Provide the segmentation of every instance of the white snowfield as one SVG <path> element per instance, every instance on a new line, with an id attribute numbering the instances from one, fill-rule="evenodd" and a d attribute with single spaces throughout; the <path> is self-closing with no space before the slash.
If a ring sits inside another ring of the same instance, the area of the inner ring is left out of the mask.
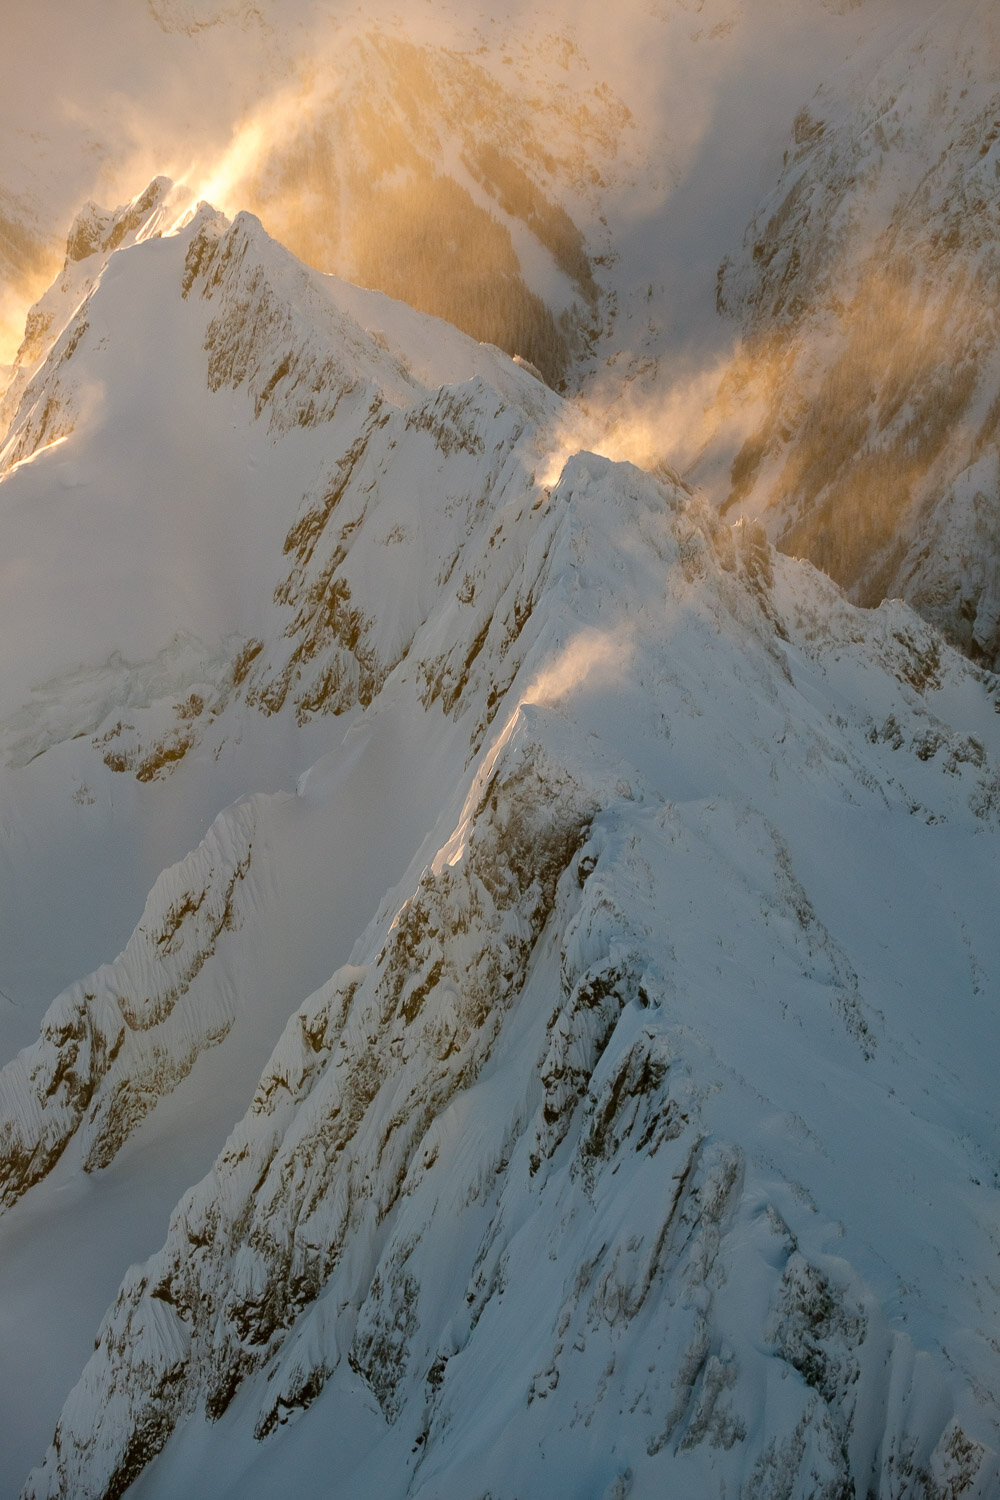
<path id="1" fill-rule="evenodd" d="M 12 657 L 0 700 L 6 987 L 13 997 L 0 1088 L 0 1343 L 5 1371 L 2 1485 L 27 1497 L 482 1497 L 991 1497 L 999 1492 L 997 1276 L 1000 687 L 898 601 L 862 612 L 808 565 L 777 556 L 754 520 L 727 526 L 677 483 L 585 450 L 583 418 L 510 359 L 402 306 L 303 269 L 247 215 L 229 222 L 203 206 L 179 229 L 93 253 L 88 291 L 22 387 L 0 486 L 1 627 Z M 58 972 L 39 1036 L 14 1057 Z"/>

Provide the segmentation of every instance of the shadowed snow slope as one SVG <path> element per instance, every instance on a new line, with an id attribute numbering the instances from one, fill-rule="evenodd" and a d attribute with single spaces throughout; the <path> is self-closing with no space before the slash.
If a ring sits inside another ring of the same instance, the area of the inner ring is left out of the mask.
<path id="1" fill-rule="evenodd" d="M 231 225 L 204 207 L 177 233 L 112 253 L 75 321 L 27 386 L 8 438 L 19 461 L 0 484 L 10 563 L 8 638 L 25 641 L 3 707 L 8 819 L 47 819 L 33 874 L 77 900 L 99 837 L 129 875 L 108 894 L 103 938 L 136 922 L 131 889 L 156 853 L 174 845 L 120 956 L 64 991 L 44 1015 L 40 1037 L 1 1072 L 3 1298 L 40 1303 L 23 1247 L 35 1231 L 58 1239 L 111 1303 L 87 1361 L 90 1297 L 71 1297 L 44 1377 L 71 1392 L 24 1496 L 607 1496 L 989 1496 L 997 1491 L 996 1121 L 991 1107 L 1000 949 L 993 905 L 1000 813 L 998 686 L 900 603 L 859 611 L 811 567 L 773 554 L 759 525 L 724 526 L 682 488 L 590 452 L 564 457 L 575 414 L 519 366 L 404 308 L 305 271 L 243 215 Z M 48 1433 L 12 1434 L 5 1480 L 20 1483 L 57 1417 L 41 1403 Z M 47 505 L 74 539 L 28 587 Z M 69 414 L 59 448 L 43 413 Z M 96 600 L 79 605 L 81 556 Z"/>

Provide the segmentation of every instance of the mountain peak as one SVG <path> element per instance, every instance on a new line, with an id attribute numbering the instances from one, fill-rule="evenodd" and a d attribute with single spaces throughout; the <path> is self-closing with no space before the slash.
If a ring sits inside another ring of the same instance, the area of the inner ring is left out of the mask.
<path id="1" fill-rule="evenodd" d="M 174 183 L 166 176 L 157 176 L 129 202 L 112 210 L 103 209 L 90 200 L 73 221 L 67 240 L 66 253 L 67 264 L 87 259 L 96 254 L 107 256 L 125 244 L 137 242 L 162 229 L 168 212 L 171 198 L 176 196 Z"/>

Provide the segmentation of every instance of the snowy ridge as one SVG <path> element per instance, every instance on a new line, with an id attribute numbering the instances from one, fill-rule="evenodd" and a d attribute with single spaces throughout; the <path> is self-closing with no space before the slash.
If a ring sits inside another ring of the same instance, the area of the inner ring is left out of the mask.
<path id="1" fill-rule="evenodd" d="M 541 433 L 527 421 L 553 419 L 561 403 L 497 351 L 478 350 L 459 335 L 442 333 L 435 361 L 459 345 L 453 365 L 473 372 L 466 384 L 429 395 L 389 350 L 335 305 L 336 288 L 294 262 L 246 215 L 232 225 L 203 207 L 183 233 L 182 295 L 208 303 L 208 384 L 231 384 L 250 399 L 250 426 L 274 438 L 331 421 L 343 401 L 347 408 L 326 443 L 340 458 L 326 460 L 284 542 L 293 569 L 277 550 L 263 574 L 264 636 L 209 654 L 189 634 L 177 634 L 150 663 L 128 663 L 115 651 L 102 667 L 72 670 L 39 685 L 6 726 L 9 764 L 17 771 L 71 740 L 89 739 L 88 759 L 112 774 L 154 786 L 208 747 L 217 760 L 228 740 L 244 733 L 245 718 L 293 709 L 298 722 L 370 703 L 419 634 L 424 649 L 418 690 L 427 704 L 438 698 L 452 712 L 482 645 L 502 636 L 505 657 L 525 625 L 546 543 L 531 543 L 536 528 L 550 532 L 532 470 Z M 9 1203 L 46 1172 L 86 1116 L 82 1159 L 86 1170 L 109 1160 L 157 1099 L 184 1077 L 199 1050 L 220 1040 L 233 1020 L 229 981 L 212 980 L 168 1022 L 168 1017 L 236 917 L 231 905 L 249 859 L 250 802 L 223 817 L 206 843 L 157 882 L 142 920 L 118 962 L 68 990 L 45 1019 L 42 1040 L 2 1074 L 0 1112 L 7 1141 L 3 1197 Z M 376 568 L 391 587 L 395 606 L 367 615 L 350 603 L 353 589 L 370 612 L 367 583 Z M 413 526 L 414 489 L 438 489 L 438 513 Z M 475 702 L 485 701 L 479 738 L 502 696 L 490 678 Z M 58 347 L 35 383 L 44 392 L 64 362 Z M 93 296 L 103 322 L 116 314 L 98 279 Z M 463 606 L 441 592 L 458 568 Z M 422 330 L 427 320 L 389 310 L 391 321 Z M 77 388 L 89 381 L 87 340 L 78 340 L 82 365 Z M 353 306 L 385 302 L 345 288 L 345 300 Z M 487 562 L 497 542 L 506 543 L 501 567 Z M 487 384 L 478 370 L 493 372 L 504 396 Z M 507 685 L 518 654 L 497 671 Z"/>
<path id="2" fill-rule="evenodd" d="M 15 764 L 45 753 L 64 738 L 93 733 L 92 749 L 110 771 L 148 783 L 169 775 L 199 744 L 240 701 L 269 715 L 293 706 L 298 719 L 370 703 L 421 631 L 420 694 L 453 712 L 483 646 L 493 646 L 476 670 L 480 739 L 524 651 L 512 649 L 528 620 L 551 529 L 530 469 L 538 433 L 525 437 L 526 416 L 551 414 L 558 404 L 532 377 L 485 350 L 474 363 L 499 366 L 505 401 L 477 374 L 465 385 L 425 397 L 397 362 L 317 290 L 310 273 L 277 252 L 252 219 L 233 224 L 202 212 L 189 234 L 183 292 L 200 288 L 216 310 L 208 327 L 209 373 L 230 328 L 225 377 L 251 399 L 254 420 L 280 431 L 330 420 L 344 395 L 354 398 L 352 442 L 317 495 L 309 493 L 284 545 L 295 566 L 275 590 L 275 621 L 267 639 L 248 642 L 204 684 L 205 658 L 181 639 L 141 670 L 112 658 L 104 670 L 47 683 L 9 725 Z M 0 1116 L 6 1133 L 4 1199 L 9 1203 L 47 1171 L 81 1122 L 84 1169 L 106 1163 L 161 1095 L 183 1079 L 200 1050 L 221 1040 L 233 1020 L 229 982 L 211 979 L 175 1017 L 173 1010 L 236 917 L 231 902 L 247 871 L 250 804 L 244 804 L 192 855 L 156 883 L 142 920 L 119 961 L 68 991 L 45 1017 L 42 1040 L 0 1074 Z M 350 605 L 352 588 L 363 598 L 375 567 L 392 588 L 393 606 L 369 618 Z M 413 527 L 412 491 L 437 486 L 439 511 Z M 297 348 L 313 375 L 290 369 L 287 348 Z M 441 592 L 458 572 L 462 605 Z M 501 566 L 488 564 L 497 542 L 505 547 Z M 382 382 L 361 379 L 366 360 Z M 302 386 L 308 388 L 308 422 L 303 423 Z M 316 390 L 329 405 L 317 413 Z M 396 410 L 392 398 L 417 402 Z"/>
<path id="3" fill-rule="evenodd" d="M 443 659 L 422 662 L 427 699 L 442 694 L 446 709 L 452 705 L 474 658 L 472 642 L 507 624 L 510 607 L 521 621 L 531 610 L 521 597 L 498 614 L 499 602 L 538 523 L 534 465 L 541 460 L 546 426 L 562 418 L 561 404 L 528 373 L 495 351 L 476 347 L 440 326 L 440 341 L 470 373 L 464 383 L 425 390 L 444 361 L 423 357 L 419 376 L 380 332 L 374 339 L 355 319 L 388 312 L 390 326 L 401 319 L 381 298 L 312 276 L 268 240 L 251 216 L 240 215 L 230 229 L 218 220 L 206 221 L 191 243 L 185 259 L 184 296 L 202 295 L 213 311 L 205 336 L 210 390 L 229 385 L 250 397 L 253 415 L 273 436 L 334 421 L 343 402 L 348 406 L 336 432 L 341 451 L 313 484 L 284 540 L 287 574 L 274 584 L 275 612 L 259 638 L 245 642 L 230 671 L 235 695 L 268 714 L 293 707 L 298 721 L 370 703 L 426 625 L 442 646 Z M 461 570 L 459 621 L 453 603 L 429 626 L 456 571 Z M 413 499 L 429 488 L 439 491 L 436 507 L 413 525 Z M 374 567 L 390 598 L 373 611 L 366 596 Z M 491 563 L 489 553 L 503 541 L 503 563 Z"/>
<path id="4" fill-rule="evenodd" d="M 68 904 L 46 924 L 68 934 L 85 929 L 80 905 L 57 873 L 96 860 L 137 895 L 196 843 L 222 805 L 265 787 L 289 788 L 329 745 L 331 713 L 350 714 L 382 684 L 433 615 L 425 656 L 432 676 L 460 653 L 467 623 L 479 634 L 516 567 L 506 548 L 500 572 L 487 564 L 495 518 L 486 501 L 506 495 L 523 547 L 535 524 L 533 474 L 550 469 L 550 432 L 564 423 L 564 404 L 513 360 L 386 298 L 308 271 L 245 216 L 232 225 L 204 207 L 174 231 L 110 253 L 74 325 L 73 350 L 59 346 L 34 374 L 11 435 L 27 458 L 6 474 L 0 528 L 6 561 L 2 627 L 22 642 L 2 683 L 0 801 L 25 837 L 24 863 L 0 874 L 10 934 L 39 927 L 41 911 L 23 876 L 38 864 L 38 887 Z M 83 943 L 83 957 L 47 962 L 56 949 L 42 932 L 28 946 L 54 978 L 37 982 L 37 1011 L 70 980 L 122 949 L 139 916 L 94 885 L 94 898 L 115 905 L 99 947 Z M 460 576 L 483 574 L 475 604 L 454 605 L 460 636 L 436 613 L 441 570 L 461 562 Z M 372 607 L 367 575 L 376 557 L 395 587 L 396 612 Z M 0 988 L 20 1000 L 25 949 L 0 957 Z M 442 491 L 436 527 L 413 524 L 417 485 Z M 54 440 L 43 413 L 75 413 L 73 432 Z M 81 553 L 92 558 L 85 588 L 78 582 Z M 97 534 L 112 541 L 90 555 Z"/>
<path id="5" fill-rule="evenodd" d="M 2 1137 L 0 1196 L 7 1206 L 46 1174 L 77 1131 L 86 1172 L 106 1165 L 161 1095 L 171 1090 L 189 1071 L 201 1049 L 221 1041 L 232 1025 L 235 998 L 225 978 L 214 973 L 191 994 L 192 985 L 212 958 L 221 935 L 242 925 L 244 904 L 238 893 L 250 867 L 255 810 L 248 802 L 219 819 L 207 839 L 181 865 L 164 873 L 148 897 L 143 918 L 120 958 L 62 994 L 45 1015 L 40 1039 L 0 1072 L 0 1130 Z"/>
<path id="6" fill-rule="evenodd" d="M 293 1017 L 213 1172 L 177 1206 L 163 1251 L 128 1276 L 27 1497 L 175 1493 L 268 1494 L 268 1446 L 287 1465 L 318 1411 L 328 1455 L 343 1451 L 342 1493 L 442 1496 L 481 1488 L 543 1496 L 557 1481 L 574 1493 L 645 1495 L 668 1483 L 695 1493 L 989 1495 L 1000 1479 L 992 1421 L 973 1393 L 996 1368 L 988 1342 L 993 1188 L 969 1174 L 996 1149 L 995 1125 L 968 1070 L 989 1055 L 995 1022 L 977 999 L 1000 960 L 988 904 L 978 903 L 995 853 L 998 734 L 993 681 L 957 657 L 899 605 L 864 615 L 806 568 L 773 556 L 759 527 L 722 528 L 683 492 L 586 454 L 571 460 L 542 508 L 554 521 L 531 643 L 467 777 L 464 811 L 443 816 L 426 859 L 337 973 Z M 860 838 L 893 850 L 884 894 L 850 887 Z M 886 901 L 912 954 L 871 941 L 854 903 Z M 977 979 L 950 983 L 953 1011 L 935 1020 L 935 982 L 954 951 Z M 932 1217 L 911 1169 L 914 1132 L 934 1181 Z M 906 1282 L 911 1333 L 883 1309 Z M 948 918 L 923 932 L 924 880 Z M 934 840 L 934 869 L 906 855 Z M 474 725 L 476 688 L 469 685 L 459 712 Z"/>
<path id="7" fill-rule="evenodd" d="M 79 213 L 70 230 L 62 273 L 27 315 L 25 334 L 0 403 L 0 472 L 28 456 L 44 444 L 70 433 L 78 413 L 75 403 L 64 396 L 61 381 L 48 370 L 43 401 L 31 387 L 33 378 L 55 352 L 57 364 L 70 360 L 87 326 L 84 306 L 113 252 L 164 232 L 178 212 L 177 196 L 170 180 L 159 176 L 128 204 L 108 211 L 91 202 Z M 16 434 L 10 431 L 23 401 L 24 405 Z"/>
<path id="8" fill-rule="evenodd" d="M 329 299 L 317 291 L 308 272 L 273 245 L 251 214 L 239 214 L 233 224 L 204 207 L 185 256 L 181 295 L 188 298 L 196 288 L 208 302 L 218 301 L 205 335 L 208 389 L 245 387 L 258 420 L 266 408 L 271 434 L 331 419 L 340 399 L 355 390 L 358 356 L 368 363 L 374 352 L 382 379 L 394 380 L 390 390 L 397 400 L 410 391 L 410 382 L 372 349 L 371 341 L 337 314 Z M 271 247 L 271 261 L 265 268 L 260 261 L 264 244 Z"/>

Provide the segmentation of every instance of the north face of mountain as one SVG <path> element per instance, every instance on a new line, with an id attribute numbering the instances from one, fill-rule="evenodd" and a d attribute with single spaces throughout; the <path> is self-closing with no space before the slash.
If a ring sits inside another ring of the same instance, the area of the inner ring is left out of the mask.
<path id="1" fill-rule="evenodd" d="M 435 593 L 437 576 L 453 564 L 475 594 L 460 612 L 479 635 L 508 582 L 503 570 L 477 570 L 498 518 L 487 502 L 516 505 L 535 471 L 551 467 L 549 430 L 564 421 L 558 398 L 515 362 L 387 299 L 308 272 L 246 217 L 233 224 L 205 209 L 182 229 L 70 263 L 93 286 L 81 302 L 63 297 L 50 356 L 26 372 L 4 450 L 4 631 L 18 641 L 0 690 L 1 794 L 20 858 L 0 871 L 6 917 L 0 986 L 13 1000 L 0 1023 L 23 1046 L 52 995 L 124 948 L 157 875 L 194 846 L 223 805 L 262 788 L 287 790 L 327 747 L 330 715 L 356 713 L 410 648 Z M 410 513 L 416 488 L 425 485 L 448 499 L 435 527 L 421 532 Z M 376 612 L 367 575 L 375 556 L 392 572 L 394 608 Z M 459 679 L 471 645 L 440 635 L 427 671 L 436 679 L 453 653 Z M 64 876 L 83 867 L 97 872 L 80 889 Z M 360 535 L 356 523 L 363 514 L 379 520 Z"/>

